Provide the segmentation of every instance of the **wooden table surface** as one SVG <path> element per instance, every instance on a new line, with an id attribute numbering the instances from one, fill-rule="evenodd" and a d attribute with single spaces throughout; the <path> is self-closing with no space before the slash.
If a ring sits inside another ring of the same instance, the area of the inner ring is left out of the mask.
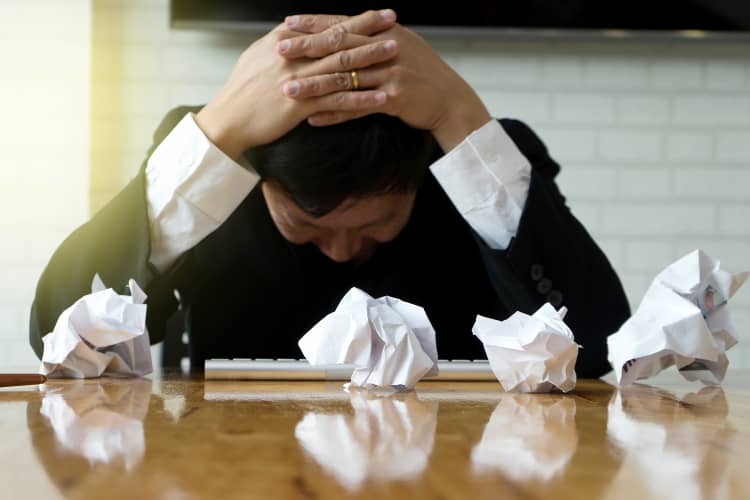
<path id="1" fill-rule="evenodd" d="M 629 499 L 750 499 L 750 386 L 747 372 L 730 372 L 722 388 L 706 388 L 665 376 L 621 391 L 602 381 L 581 380 L 573 394 L 502 394 L 497 383 L 422 382 L 413 393 L 391 395 L 344 392 L 340 383 L 205 382 L 201 379 L 178 378 L 122 380 L 54 381 L 39 387 L 0 389 L 0 498 L 154 498 L 177 499 L 202 498 L 480 498 Z"/>

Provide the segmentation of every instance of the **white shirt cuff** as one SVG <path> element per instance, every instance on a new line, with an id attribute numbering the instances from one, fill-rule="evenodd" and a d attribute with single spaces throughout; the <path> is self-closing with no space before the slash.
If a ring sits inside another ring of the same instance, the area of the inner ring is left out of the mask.
<path id="1" fill-rule="evenodd" d="M 531 171 L 531 165 L 497 121 L 493 119 L 474 132 L 430 167 L 431 171 L 460 213 L 487 245 L 494 249 L 505 250 L 516 234 L 528 193 Z"/>
<path id="2" fill-rule="evenodd" d="M 185 116 L 157 148 L 149 158 L 146 169 L 146 194 L 151 234 L 151 249 L 150 262 L 162 272 L 187 251 L 220 226 L 250 193 L 260 179 L 257 173 L 240 165 L 211 143 L 195 122 L 194 116 L 191 112 Z"/>

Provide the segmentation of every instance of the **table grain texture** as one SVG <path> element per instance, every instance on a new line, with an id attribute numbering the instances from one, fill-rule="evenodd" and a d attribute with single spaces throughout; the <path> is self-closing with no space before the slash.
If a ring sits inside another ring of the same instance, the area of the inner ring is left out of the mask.
<path id="1" fill-rule="evenodd" d="M 748 372 L 730 371 L 722 387 L 704 387 L 670 374 L 621 390 L 603 380 L 581 380 L 570 394 L 504 394 L 497 383 L 422 382 L 410 393 L 348 392 L 337 382 L 239 382 L 205 381 L 200 377 L 166 376 L 160 379 L 114 379 L 49 381 L 42 386 L 0 389 L 0 498 L 149 499 L 237 498 L 520 499 L 750 499 L 750 386 Z"/>

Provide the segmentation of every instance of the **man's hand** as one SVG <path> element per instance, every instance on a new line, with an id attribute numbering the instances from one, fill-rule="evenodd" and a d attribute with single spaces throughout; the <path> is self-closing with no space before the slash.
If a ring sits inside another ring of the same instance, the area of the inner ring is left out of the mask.
<path id="1" fill-rule="evenodd" d="M 301 34 L 315 33 L 319 35 L 315 37 L 305 37 L 301 43 L 294 43 L 286 41 L 280 42 L 278 48 L 279 52 L 290 58 L 297 58 L 303 55 L 307 57 L 320 58 L 344 50 L 370 44 L 374 41 L 368 37 L 393 27 L 396 20 L 396 14 L 391 8 L 379 11 L 369 11 L 354 17 L 330 15 L 299 15 L 289 16 L 284 20 L 287 28 Z"/>
<path id="2" fill-rule="evenodd" d="M 397 56 L 397 47 L 385 39 L 374 40 L 369 36 L 392 27 L 396 17 L 390 10 L 384 14 L 372 11 L 343 21 L 340 29 L 338 51 L 315 59 L 303 58 L 288 59 L 280 55 L 287 43 L 302 35 L 283 24 L 255 42 L 244 51 L 222 89 L 196 116 L 196 122 L 210 140 L 230 157 L 237 158 L 248 148 L 276 140 L 309 116 L 322 112 L 359 112 L 376 109 L 385 103 L 386 95 L 382 90 L 372 89 L 361 92 L 343 92 L 338 88 L 301 100 L 291 100 L 288 82 L 312 77 L 319 74 L 338 75 L 342 80 L 352 71 L 385 62 Z M 312 45 L 309 50 L 314 53 Z"/>
<path id="3" fill-rule="evenodd" d="M 491 116 L 473 89 L 451 68 L 439 56 L 421 37 L 396 23 L 392 28 L 364 37 L 373 43 L 395 41 L 398 47 L 398 56 L 358 70 L 359 90 L 352 90 L 351 77 L 342 78 L 340 74 L 328 74 L 319 67 L 314 75 L 298 78 L 285 83 L 284 90 L 285 94 L 302 102 L 332 93 L 357 94 L 361 92 L 380 91 L 387 93 L 386 104 L 356 109 L 338 109 L 321 111 L 307 118 L 312 125 L 328 125 L 338 123 L 376 112 L 384 112 L 398 117 L 411 126 L 431 131 L 444 151 L 452 149 L 468 135 L 489 121 Z M 288 39 L 278 48 L 281 54 L 290 61 L 322 56 L 344 58 L 342 50 L 354 44 L 365 43 L 362 35 L 351 30 L 358 25 L 355 19 L 342 16 L 310 15 L 298 15 L 286 19 L 288 28 L 308 34 Z"/>

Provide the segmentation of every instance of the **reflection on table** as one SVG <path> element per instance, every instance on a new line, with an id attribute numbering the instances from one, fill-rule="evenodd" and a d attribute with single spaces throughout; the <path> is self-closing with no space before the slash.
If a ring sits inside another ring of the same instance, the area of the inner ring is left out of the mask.
<path id="1" fill-rule="evenodd" d="M 620 482 L 628 483 L 629 496 L 636 496 L 640 499 L 653 498 L 676 498 L 687 500 L 706 498 L 715 499 L 732 499 L 730 480 L 730 459 L 735 431 L 728 422 L 729 406 L 723 390 L 719 387 L 704 387 L 696 393 L 689 393 L 681 397 L 662 389 L 637 386 L 618 390 L 613 396 L 608 409 L 608 435 L 610 440 L 627 455 L 612 490 L 616 491 Z"/>
<path id="2" fill-rule="evenodd" d="M 123 380 L 113 384 L 104 379 L 101 383 L 87 384 L 81 381 L 59 388 L 52 388 L 44 392 L 41 408 L 41 413 L 48 421 L 62 450 L 86 458 L 90 464 L 99 462 L 108 463 L 120 457 L 128 471 L 143 458 L 145 451 L 145 441 L 143 423 L 148 410 L 148 405 L 151 394 L 152 382 L 147 379 Z"/>
<path id="3" fill-rule="evenodd" d="M 603 381 L 581 380 L 572 394 L 503 394 L 496 383 L 420 383 L 414 392 L 386 397 L 370 393 L 346 393 L 340 383 L 306 382 L 241 382 L 209 383 L 201 379 L 176 377 L 162 380 L 122 380 L 52 381 L 40 388 L 0 390 L 1 498 L 222 498 L 358 498 L 362 499 L 477 498 L 580 500 L 627 500 L 716 498 L 745 499 L 750 488 L 750 387 L 742 376 L 729 377 L 722 389 L 707 389 L 682 397 L 675 393 L 698 388 L 674 377 L 668 385 L 674 392 L 642 384 L 620 391 Z"/>
<path id="4" fill-rule="evenodd" d="M 363 390 L 352 390 L 350 399 L 355 414 L 341 413 L 331 414 L 315 412 L 308 412 L 295 427 L 295 436 L 304 450 L 349 490 L 356 491 L 367 477 L 377 480 L 398 479 L 403 480 L 417 478 L 425 468 L 433 446 L 437 421 L 438 403 L 434 401 L 420 401 L 414 392 L 403 394 L 379 395 Z"/>
<path id="5" fill-rule="evenodd" d="M 563 471 L 575 452 L 578 442 L 578 435 L 575 423 L 576 404 L 573 397 L 556 395 L 526 394 L 508 394 L 498 403 L 485 427 L 481 440 L 472 450 L 471 459 L 474 470 L 481 474 L 497 470 L 513 481 L 528 481 L 532 480 L 546 482 Z"/>

